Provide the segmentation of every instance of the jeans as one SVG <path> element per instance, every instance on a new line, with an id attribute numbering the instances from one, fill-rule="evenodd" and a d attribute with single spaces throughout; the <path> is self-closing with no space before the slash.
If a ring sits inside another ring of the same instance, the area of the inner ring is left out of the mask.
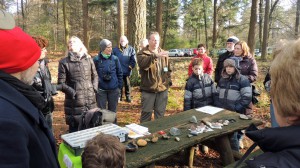
<path id="1" fill-rule="evenodd" d="M 230 143 L 232 150 L 234 150 L 238 152 L 239 152 L 239 145 L 238 132 L 234 132 L 230 139 Z"/>
<path id="2" fill-rule="evenodd" d="M 274 108 L 272 102 L 270 104 L 270 109 L 271 123 L 271 127 L 279 127 L 279 126 L 276 120 L 274 112 Z"/>
<path id="3" fill-rule="evenodd" d="M 98 107 L 103 109 L 107 109 L 113 112 L 117 112 L 117 108 L 119 96 L 119 92 L 120 92 L 119 88 L 112 90 L 103 90 L 99 89 L 99 92 L 97 94 L 97 101 Z"/>
<path id="4" fill-rule="evenodd" d="M 168 99 L 168 90 L 165 90 L 165 91 L 157 93 L 151 93 L 143 91 L 142 92 L 142 96 L 141 100 L 142 108 L 141 117 L 140 121 L 143 122 L 150 121 L 152 116 L 153 111 L 154 109 L 154 113 L 155 119 L 160 118 L 164 116 Z"/>

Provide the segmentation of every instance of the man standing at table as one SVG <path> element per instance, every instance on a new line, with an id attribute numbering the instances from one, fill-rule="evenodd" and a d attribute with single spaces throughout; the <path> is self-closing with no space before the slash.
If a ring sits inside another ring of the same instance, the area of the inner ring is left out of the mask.
<path id="1" fill-rule="evenodd" d="M 130 77 L 132 69 L 135 67 L 136 63 L 135 56 L 136 58 L 136 53 L 133 47 L 129 45 L 128 44 L 128 40 L 126 36 L 121 36 L 120 38 L 119 45 L 114 48 L 113 49 L 113 55 L 117 56 L 118 57 L 122 68 L 123 76 L 123 85 L 125 89 L 126 102 L 127 102 L 131 103 L 131 98 L 130 93 L 131 91 L 130 80 L 129 76 Z M 121 89 L 120 92 L 120 101 L 122 101 L 123 93 L 123 89 Z"/>
<path id="2" fill-rule="evenodd" d="M 149 39 L 149 45 L 144 48 L 139 52 L 137 56 L 137 60 L 140 70 L 141 80 L 141 84 L 140 88 L 141 92 L 141 103 L 142 105 L 141 120 L 139 121 L 144 122 L 151 120 L 153 109 L 154 111 L 154 115 L 155 119 L 160 118 L 164 116 L 168 99 L 168 89 L 171 84 L 171 71 L 169 63 L 168 51 L 165 51 L 159 47 L 160 41 L 160 37 L 158 32 L 150 32 Z"/>

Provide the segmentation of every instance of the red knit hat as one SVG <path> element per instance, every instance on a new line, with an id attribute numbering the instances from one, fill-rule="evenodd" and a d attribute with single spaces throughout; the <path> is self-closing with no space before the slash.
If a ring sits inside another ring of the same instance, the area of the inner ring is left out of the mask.
<path id="1" fill-rule="evenodd" d="M 1 30 L 0 28 L 0 70 L 10 74 L 20 72 L 25 70 L 32 66 L 40 57 L 41 53 L 41 49 L 40 48 L 31 36 L 30 36 L 24 32 L 18 27 L 13 28 L 15 29 L 7 30 Z"/>

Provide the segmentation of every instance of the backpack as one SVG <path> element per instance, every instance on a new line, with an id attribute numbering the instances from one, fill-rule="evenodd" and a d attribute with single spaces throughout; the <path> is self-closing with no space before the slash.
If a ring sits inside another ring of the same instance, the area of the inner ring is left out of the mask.
<path id="1" fill-rule="evenodd" d="M 116 113 L 105 109 L 95 108 L 93 109 L 91 109 L 83 113 L 77 119 L 79 124 L 78 129 L 78 130 L 82 130 L 99 126 L 111 123 L 115 123 L 116 121 Z"/>

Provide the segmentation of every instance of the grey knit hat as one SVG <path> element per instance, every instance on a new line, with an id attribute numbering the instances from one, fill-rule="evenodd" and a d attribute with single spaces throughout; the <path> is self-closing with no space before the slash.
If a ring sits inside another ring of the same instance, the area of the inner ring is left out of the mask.
<path id="1" fill-rule="evenodd" d="M 236 65 L 235 60 L 231 59 L 226 59 L 224 62 L 224 66 L 225 68 L 229 66 L 237 68 L 236 67 Z"/>
<path id="2" fill-rule="evenodd" d="M 112 42 L 107 39 L 102 39 L 104 40 L 101 40 L 99 45 L 100 49 L 100 52 L 104 51 L 109 44 L 112 44 Z"/>

